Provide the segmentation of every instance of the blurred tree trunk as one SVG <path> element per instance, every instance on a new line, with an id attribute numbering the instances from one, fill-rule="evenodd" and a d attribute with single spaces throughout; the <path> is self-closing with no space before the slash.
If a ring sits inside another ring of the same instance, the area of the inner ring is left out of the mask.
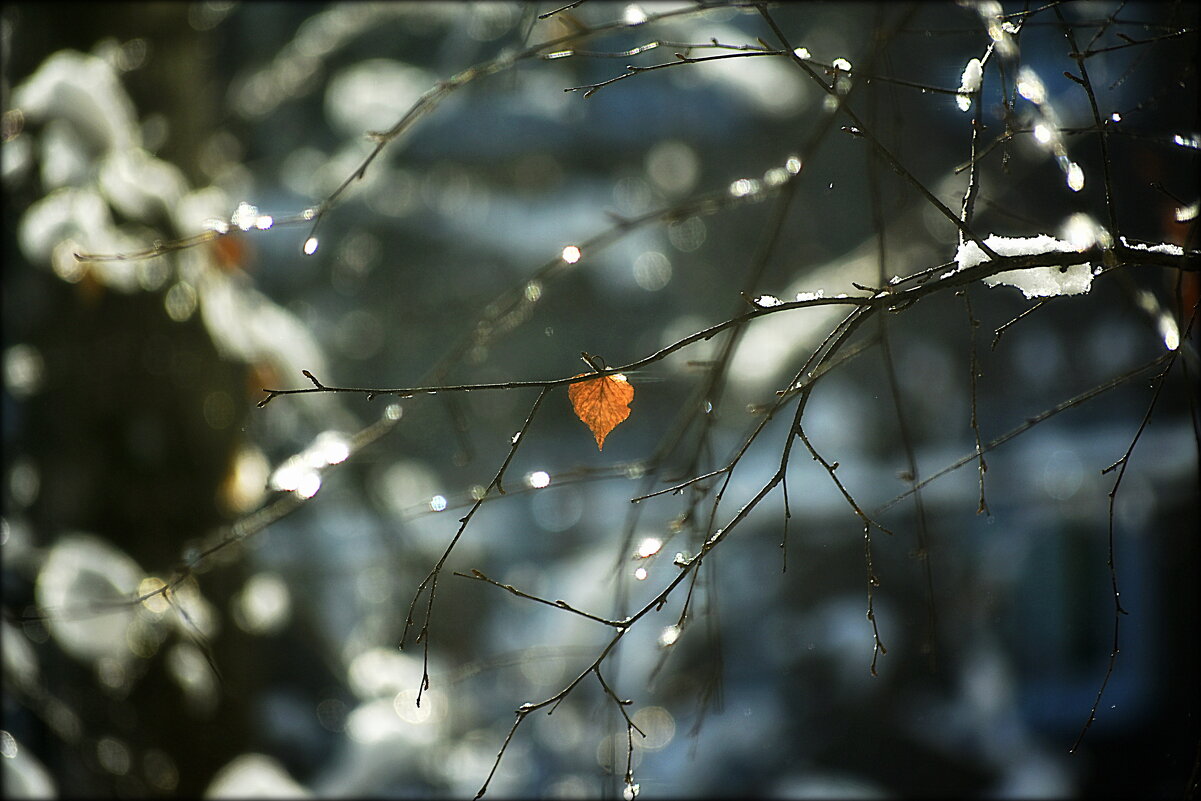
<path id="1" fill-rule="evenodd" d="M 19 410 L 18 440 L 40 477 L 37 498 L 26 512 L 45 549 L 66 532 L 83 531 L 110 541 L 152 575 L 168 578 L 189 540 L 200 538 L 229 520 L 218 499 L 243 434 L 247 367 L 222 360 L 197 315 L 177 323 L 164 310 L 164 291 L 120 293 L 88 279 L 69 285 L 47 271 L 26 269 L 18 290 L 38 301 L 7 324 L 6 339 L 34 345 L 45 361 L 44 388 Z M 205 643 L 223 672 L 212 707 L 192 703 L 166 668 L 171 647 L 187 638 L 173 632 L 145 666 L 146 673 L 119 690 L 107 690 L 92 671 L 53 648 L 40 653 L 46 688 L 80 716 L 81 736 L 74 749 L 50 748 L 63 759 L 48 765 L 62 795 L 113 794 L 127 796 L 168 793 L 199 797 L 220 767 L 248 748 L 250 700 L 260 695 L 261 677 L 237 655 L 245 636 L 229 617 L 227 600 L 245 580 L 246 566 L 240 563 L 202 577 L 201 592 L 214 601 L 219 619 L 216 637 Z M 142 121 L 154 115 L 166 125 L 166 137 L 156 154 L 181 168 L 193 184 L 204 183 L 200 153 L 219 121 L 218 93 L 211 69 L 212 39 L 189 25 L 190 4 L 45 4 L 16 7 L 10 75 L 27 76 L 59 46 L 90 52 L 105 38 L 121 44 L 140 39 L 128 52 L 145 60 L 122 77 Z M 113 736 L 128 747 L 129 771 L 115 774 L 97 762 L 97 740 Z M 162 753 L 168 756 L 179 776 L 174 788 L 163 768 Z"/>

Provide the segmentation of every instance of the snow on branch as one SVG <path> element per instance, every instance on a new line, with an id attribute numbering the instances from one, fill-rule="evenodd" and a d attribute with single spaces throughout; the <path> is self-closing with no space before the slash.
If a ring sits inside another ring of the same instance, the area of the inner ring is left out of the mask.
<path id="1" fill-rule="evenodd" d="M 1069 265 L 1034 267 L 1001 272 L 983 279 L 987 286 L 1008 285 L 1020 289 L 1027 298 L 1083 294 L 1090 290 L 1094 273 L 1090 262 Z M 1079 249 L 1071 243 L 1044 234 L 1033 237 L 1005 237 L 990 235 L 983 242 L 1001 257 L 1012 256 L 1041 255 L 1055 252 L 1076 253 Z M 956 261 L 961 271 L 989 261 L 988 257 L 976 242 L 968 240 L 961 243 L 956 254 Z"/>

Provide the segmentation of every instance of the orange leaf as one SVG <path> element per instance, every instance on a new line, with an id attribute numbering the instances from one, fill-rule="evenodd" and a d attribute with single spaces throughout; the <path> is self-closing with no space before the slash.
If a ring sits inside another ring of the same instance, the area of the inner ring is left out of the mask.
<path id="1" fill-rule="evenodd" d="M 635 391 L 622 374 L 597 377 L 592 380 L 569 384 L 568 395 L 577 416 L 590 428 L 597 442 L 598 450 L 602 450 L 605 438 L 616 426 L 629 417 L 630 407 Z"/>

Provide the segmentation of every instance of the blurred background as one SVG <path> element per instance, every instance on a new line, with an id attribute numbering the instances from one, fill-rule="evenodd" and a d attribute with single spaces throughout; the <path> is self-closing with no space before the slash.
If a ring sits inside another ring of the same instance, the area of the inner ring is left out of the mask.
<path id="1" fill-rule="evenodd" d="M 813 80 L 782 56 L 739 57 L 639 73 L 583 97 L 578 90 L 643 66 L 779 43 L 756 10 L 694 3 L 584 3 L 541 20 L 560 3 L 206 3 L 7 3 L 0 12 L 3 53 L 3 727 L 0 748 L 7 796 L 277 796 L 472 797 L 484 783 L 520 704 L 551 698 L 593 663 L 613 633 L 602 625 L 451 574 L 475 569 L 525 592 L 611 618 L 635 612 L 677 575 L 673 555 L 695 553 L 778 469 L 792 403 L 756 437 L 730 477 L 631 504 L 630 500 L 726 466 L 843 313 L 827 306 L 769 315 L 631 372 L 633 412 L 599 450 L 559 389 L 549 394 L 506 471 L 506 494 L 482 503 L 441 573 L 429 630 L 429 686 L 419 707 L 423 646 L 398 647 L 415 593 L 503 462 L 538 395 L 530 389 L 413 396 L 300 394 L 256 408 L 265 388 L 306 388 L 305 369 L 327 385 L 389 388 L 548 379 L 582 373 L 581 350 L 621 366 L 749 309 L 748 298 L 857 291 L 954 261 L 958 231 L 852 133 Z M 934 295 L 859 332 L 807 401 L 804 430 L 859 505 L 894 533 L 872 530 L 873 609 L 886 652 L 874 664 L 863 526 L 827 472 L 796 442 L 788 473 L 788 512 L 777 489 L 705 561 L 697 577 L 633 627 L 601 669 L 646 737 L 634 736 L 633 777 L 643 797 L 1182 797 L 1198 774 L 1198 472 L 1195 274 L 1141 266 L 1100 275 L 1088 294 L 1037 301 L 1008 286 Z M 914 177 L 957 213 L 968 183 L 974 119 L 981 127 L 974 229 L 982 235 L 1072 237 L 1108 223 L 1098 134 L 1070 47 L 1080 46 L 1106 126 L 1118 232 L 1132 241 L 1197 246 L 1197 4 L 780 4 L 770 15 Z M 592 679 L 518 728 L 487 791 L 494 797 L 616 797 L 626 789 L 627 727 L 613 702 Z M 885 509 L 902 492 L 974 450 L 973 410 L 983 443 L 1178 347 L 1160 392 L 1150 369 L 988 452 L 983 514 L 975 460 Z M 432 95 L 429 112 L 377 157 L 317 226 L 295 222 L 343 183 L 422 94 L 459 75 L 463 85 Z M 1112 504 L 1113 554 L 1122 605 L 1119 654 L 1091 729 L 1070 755 L 1107 671 L 1115 622 L 1108 533 L 1115 470 L 1154 402 Z M 80 262 L 74 253 L 131 253 L 214 230 L 230 233 L 150 258 Z M 956 94 L 970 58 L 984 59 L 982 92 L 963 110 Z M 126 602 L 167 582 L 191 566 L 169 597 Z"/>

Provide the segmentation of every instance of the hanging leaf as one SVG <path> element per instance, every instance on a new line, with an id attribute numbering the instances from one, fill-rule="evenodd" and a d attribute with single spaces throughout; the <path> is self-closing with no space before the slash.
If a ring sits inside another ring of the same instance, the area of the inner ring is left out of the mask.
<path id="1" fill-rule="evenodd" d="M 569 384 L 568 395 L 576 415 L 590 428 L 597 442 L 598 450 L 602 450 L 605 438 L 616 426 L 628 418 L 630 411 L 629 407 L 634 395 L 634 389 L 622 374 L 597 377 L 592 380 Z"/>

